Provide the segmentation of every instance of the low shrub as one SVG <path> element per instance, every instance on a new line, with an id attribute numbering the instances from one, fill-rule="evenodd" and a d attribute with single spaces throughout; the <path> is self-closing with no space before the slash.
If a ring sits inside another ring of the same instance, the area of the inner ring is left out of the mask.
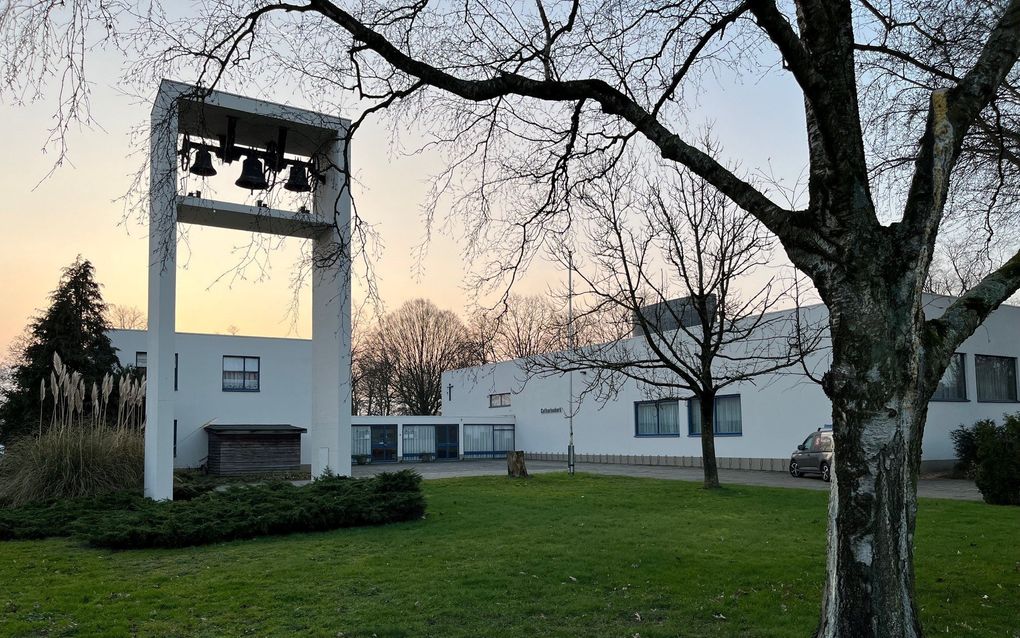
<path id="1" fill-rule="evenodd" d="M 970 427 L 962 425 L 949 433 L 957 460 L 955 468 L 956 474 L 973 480 L 977 465 L 978 432 L 988 428 L 995 428 L 995 422 L 991 420 L 980 420 Z"/>
<path id="2" fill-rule="evenodd" d="M 288 482 L 274 482 L 255 485 L 232 485 L 220 490 L 207 492 L 185 501 L 155 502 L 133 494 L 112 495 L 101 498 L 51 502 L 0 512 L 0 539 L 23 539 L 50 536 L 72 536 L 81 538 L 93 546 L 117 549 L 164 547 L 172 548 L 268 535 L 329 530 L 346 527 L 376 525 L 420 518 L 426 510 L 419 475 L 409 470 L 360 479 L 326 477 L 300 487 Z"/>
<path id="3" fill-rule="evenodd" d="M 189 469 L 181 469 L 174 472 L 174 500 L 189 500 L 218 488 L 236 484 L 248 484 L 281 481 L 308 481 L 311 477 L 309 471 L 276 471 L 241 475 L 221 476 L 211 475 L 199 470 Z"/>
<path id="4" fill-rule="evenodd" d="M 224 484 L 216 478 L 216 477 L 196 471 L 183 471 L 174 473 L 173 494 L 173 501 L 183 501 L 190 500 L 206 493 L 210 492 Z"/>
<path id="5" fill-rule="evenodd" d="M 83 536 L 91 545 L 116 549 L 160 547 L 171 548 L 267 535 L 329 530 L 346 527 L 383 524 L 420 518 L 426 509 L 420 486 L 420 475 L 406 471 L 361 479 L 326 477 L 300 487 L 287 482 L 276 482 L 257 485 L 235 486 L 201 495 L 189 501 L 153 503 L 140 508 L 112 512 L 84 532 Z"/>
<path id="6" fill-rule="evenodd" d="M 52 537 L 72 536 L 94 524 L 99 519 L 114 511 L 120 511 L 143 506 L 147 500 L 137 493 L 120 492 L 93 498 L 63 499 L 54 499 L 9 509 L 0 509 L 0 540 L 31 540 Z"/>
<path id="7" fill-rule="evenodd" d="M 19 438 L 8 446 L 0 467 L 0 506 L 17 507 L 36 502 L 47 502 L 57 499 L 70 499 L 94 497 L 119 491 L 137 491 L 140 495 L 143 482 L 144 452 L 144 437 L 140 430 L 127 427 L 81 425 L 72 426 L 58 426 L 47 429 L 38 435 Z"/>
<path id="8" fill-rule="evenodd" d="M 959 460 L 958 469 L 973 477 L 986 502 L 992 504 L 1020 505 L 1020 412 L 1012 415 L 1004 415 L 1004 422 L 1001 426 L 990 420 L 977 421 L 972 427 L 960 427 L 952 433 L 955 451 Z"/>

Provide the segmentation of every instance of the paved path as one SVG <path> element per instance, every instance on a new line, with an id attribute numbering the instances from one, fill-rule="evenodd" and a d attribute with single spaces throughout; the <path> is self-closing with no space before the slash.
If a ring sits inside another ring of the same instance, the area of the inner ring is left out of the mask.
<path id="1" fill-rule="evenodd" d="M 506 471 L 506 462 L 502 460 L 473 461 L 402 464 L 373 464 L 353 467 L 354 476 L 366 476 L 398 468 L 413 467 L 427 479 L 496 475 L 503 475 Z M 679 480 L 700 482 L 703 476 L 701 468 L 615 464 L 579 463 L 576 467 L 577 471 L 597 474 Z M 790 488 L 828 490 L 830 485 L 816 478 L 795 478 L 785 473 L 744 470 L 719 469 L 721 483 Z M 977 501 L 982 501 L 981 496 L 973 482 L 964 480 L 936 479 L 921 479 L 918 484 L 918 495 L 922 497 Z M 528 460 L 527 465 L 530 473 L 565 472 L 564 462 Z"/>

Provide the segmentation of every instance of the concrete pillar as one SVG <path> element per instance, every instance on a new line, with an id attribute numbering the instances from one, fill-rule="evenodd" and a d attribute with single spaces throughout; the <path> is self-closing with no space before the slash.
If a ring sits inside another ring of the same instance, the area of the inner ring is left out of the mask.
<path id="1" fill-rule="evenodd" d="M 177 160 L 176 153 L 178 122 L 174 96 L 160 92 L 150 114 L 150 198 L 146 412 L 144 478 L 144 496 L 157 500 L 170 500 L 173 496 L 173 438 L 174 402 L 173 376 L 174 372 L 177 214 Z"/>
<path id="2" fill-rule="evenodd" d="M 312 442 L 312 475 L 319 476 L 328 469 L 338 475 L 351 475 L 351 342 L 350 199 L 344 188 L 344 175 L 349 159 L 338 139 L 329 151 L 329 161 L 339 170 L 327 170 L 326 181 L 316 188 L 313 200 L 313 212 L 317 218 L 334 224 L 313 240 L 312 307 L 312 419 L 310 430 Z"/>

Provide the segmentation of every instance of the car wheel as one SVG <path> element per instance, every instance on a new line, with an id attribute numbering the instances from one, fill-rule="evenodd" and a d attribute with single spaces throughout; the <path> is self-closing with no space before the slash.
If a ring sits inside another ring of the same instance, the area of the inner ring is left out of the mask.
<path id="1" fill-rule="evenodd" d="M 831 482 L 831 474 L 830 467 L 828 463 L 822 463 L 820 467 L 821 477 L 823 481 L 827 482 Z"/>
<path id="2" fill-rule="evenodd" d="M 798 463 L 795 461 L 791 461 L 789 465 L 789 472 L 792 477 L 798 478 L 802 476 L 802 472 L 800 471 Z"/>

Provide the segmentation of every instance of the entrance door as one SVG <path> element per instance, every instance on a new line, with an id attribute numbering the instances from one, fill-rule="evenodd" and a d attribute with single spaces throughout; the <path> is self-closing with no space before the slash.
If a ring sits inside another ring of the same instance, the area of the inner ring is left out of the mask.
<path id="1" fill-rule="evenodd" d="M 388 461 L 397 461 L 397 425 L 371 425 L 371 455 L 373 462 Z"/>
<path id="2" fill-rule="evenodd" d="M 459 426 L 456 424 L 441 424 L 435 426 L 435 435 L 436 459 L 458 459 L 459 455 L 459 449 L 458 434 Z"/>

